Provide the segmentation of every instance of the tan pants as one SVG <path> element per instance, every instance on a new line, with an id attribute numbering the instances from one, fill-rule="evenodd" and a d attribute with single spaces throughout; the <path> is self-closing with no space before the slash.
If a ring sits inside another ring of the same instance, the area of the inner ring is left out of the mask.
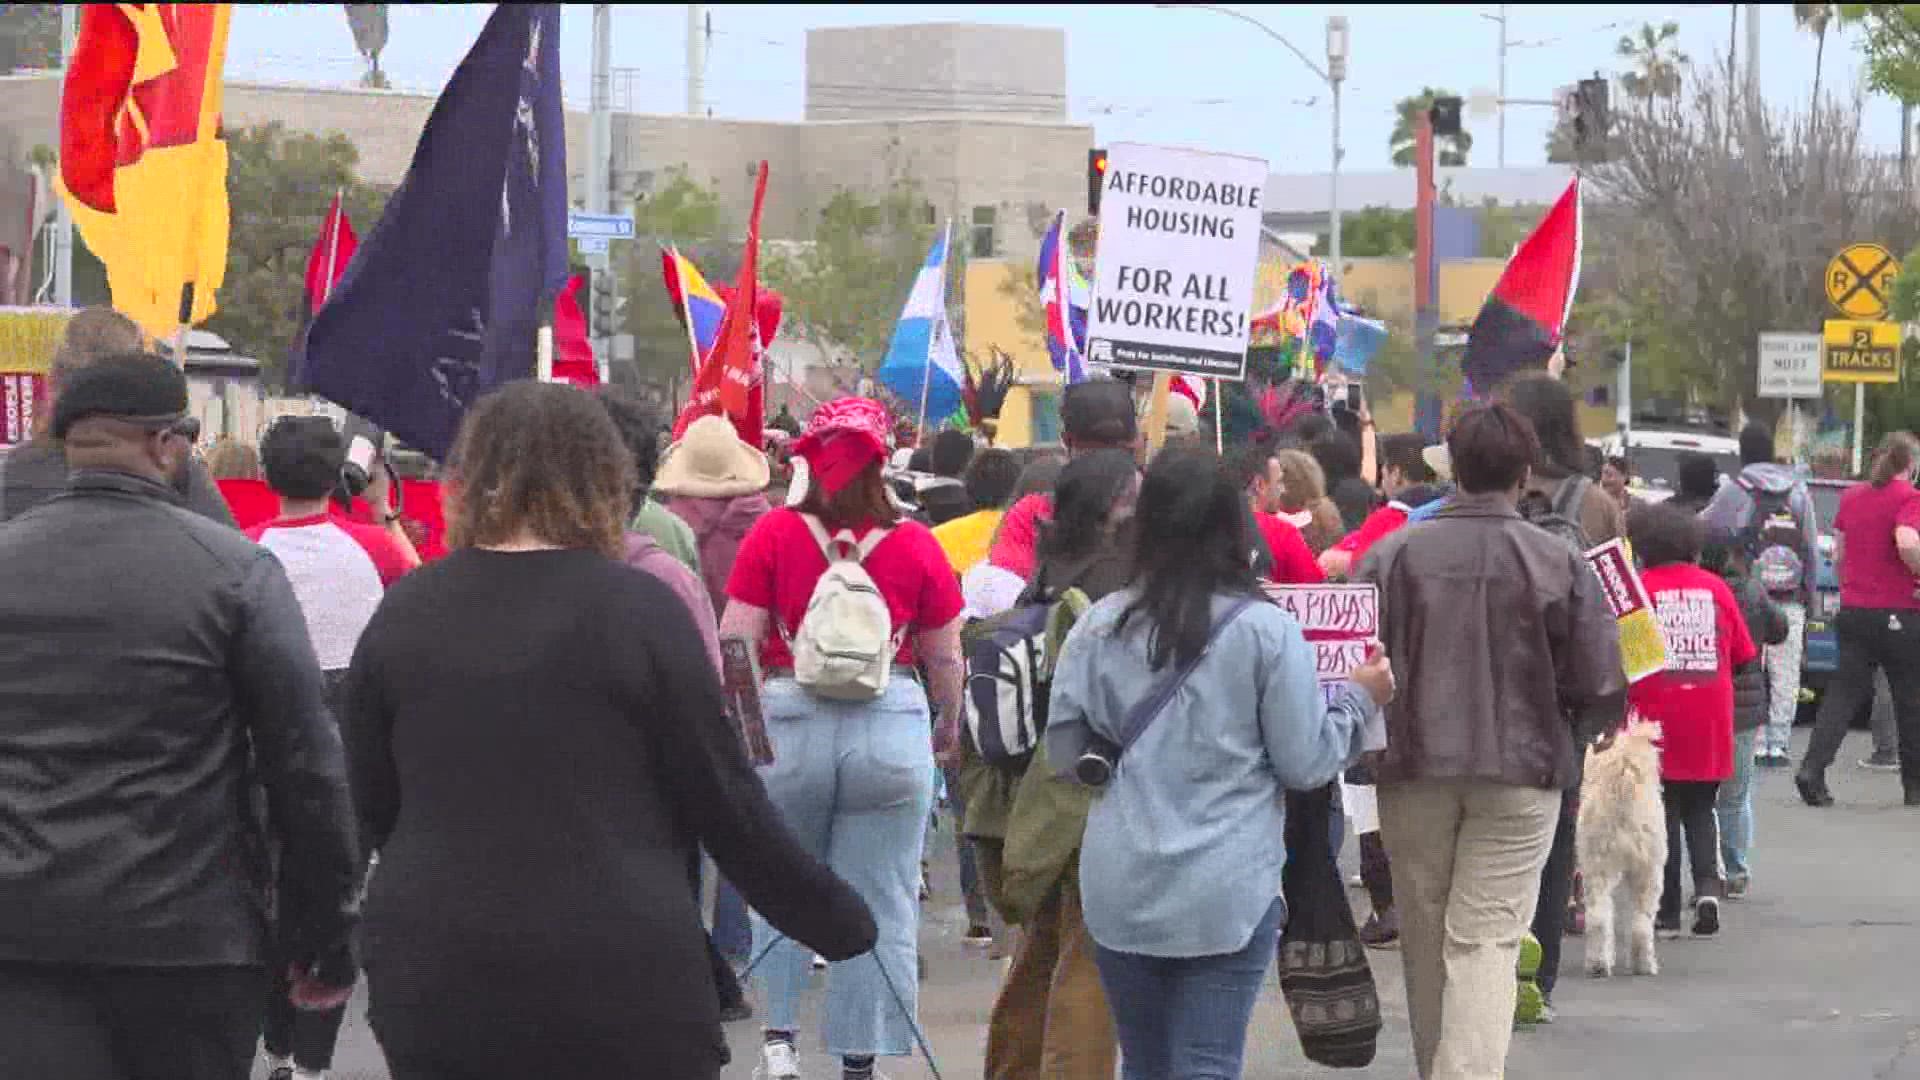
<path id="1" fill-rule="evenodd" d="M 987 1080 L 1113 1080 L 1117 1059 L 1117 1037 L 1095 961 L 1093 941 L 1084 926 L 1076 875 L 1068 873 L 1021 930 L 1020 941 L 1010 969 L 995 1002 L 989 1022 L 985 1074 Z"/>
<path id="2" fill-rule="evenodd" d="M 1378 796 L 1383 838 L 1390 856 L 1395 899 L 1401 920 L 1403 964 L 1417 1066 L 1421 1080 L 1498 1080 L 1503 1077 L 1516 1004 L 1518 949 L 1534 914 L 1542 874 L 1561 805 L 1561 793 L 1489 782 L 1425 781 L 1379 786 Z"/>

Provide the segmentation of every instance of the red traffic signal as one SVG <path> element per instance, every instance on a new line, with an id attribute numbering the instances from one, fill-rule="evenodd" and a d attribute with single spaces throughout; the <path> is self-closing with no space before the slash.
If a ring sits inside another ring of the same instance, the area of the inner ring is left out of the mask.
<path id="1" fill-rule="evenodd" d="M 1089 150 L 1088 161 L 1088 214 L 1098 216 L 1100 197 L 1108 162 L 1107 150 L 1098 148 Z"/>

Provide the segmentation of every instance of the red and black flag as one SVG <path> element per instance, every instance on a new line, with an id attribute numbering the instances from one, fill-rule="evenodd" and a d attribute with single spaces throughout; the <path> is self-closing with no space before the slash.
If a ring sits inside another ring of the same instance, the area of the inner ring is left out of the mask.
<path id="1" fill-rule="evenodd" d="M 1581 181 L 1576 177 L 1532 233 L 1519 245 L 1471 327 L 1462 367 L 1474 395 L 1484 396 L 1509 374 L 1544 367 L 1561 343 L 1577 286 L 1581 257 Z"/>

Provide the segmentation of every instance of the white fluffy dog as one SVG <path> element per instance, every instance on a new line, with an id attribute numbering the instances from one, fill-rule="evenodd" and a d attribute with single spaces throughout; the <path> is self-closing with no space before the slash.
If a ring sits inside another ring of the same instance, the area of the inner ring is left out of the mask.
<path id="1" fill-rule="evenodd" d="M 1659 763 L 1659 725 L 1634 719 L 1607 749 L 1587 751 L 1577 826 L 1577 858 L 1585 882 L 1587 970 L 1592 977 L 1610 977 L 1614 971 L 1616 914 L 1615 895 L 1618 890 L 1623 898 L 1630 945 L 1629 970 L 1634 974 L 1658 974 L 1654 926 L 1668 850 Z"/>

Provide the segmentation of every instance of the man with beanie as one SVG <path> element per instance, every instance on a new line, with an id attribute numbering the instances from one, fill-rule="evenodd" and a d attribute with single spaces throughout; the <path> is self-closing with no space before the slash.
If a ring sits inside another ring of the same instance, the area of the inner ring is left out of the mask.
<path id="1" fill-rule="evenodd" d="M 1062 439 L 1070 456 L 1105 449 L 1137 451 L 1140 439 L 1131 387 L 1119 380 L 1096 378 L 1068 386 L 1063 394 L 1061 407 Z M 1024 579 L 1030 579 L 1037 564 L 1036 549 L 1040 522 L 1051 518 L 1052 503 L 1050 494 L 1035 493 L 1020 500 L 1008 511 L 989 557 L 990 563 Z"/>
<path id="2" fill-rule="evenodd" d="M 57 411 L 60 395 L 78 372 L 104 356 L 141 350 L 143 333 L 127 316 L 109 307 L 89 307 L 72 315 L 47 377 L 48 400 L 42 415 Z M 31 442 L 0 454 L 0 521 L 8 520 L 67 489 L 70 467 L 58 438 L 42 427 Z M 199 459 L 185 452 L 167 480 L 189 510 L 229 527 L 235 524 L 229 507 Z M 184 435 L 197 435 L 197 426 L 183 429 Z"/>
<path id="3" fill-rule="evenodd" d="M 277 559 L 236 532 L 188 512 L 168 480 L 185 452 L 185 377 L 163 357 L 132 352 L 95 361 L 62 385 L 51 427 L 75 472 L 69 488 L 0 528 L 0 798 L 8 840 L 0 850 L 0 1000 L 0 1045 L 10 1075 L 73 1078 L 163 1076 L 180 1080 L 244 1080 L 249 1074 L 271 959 L 287 964 L 294 1003 L 326 1009 L 343 1003 L 355 977 L 348 941 L 360 868 L 339 735 L 327 711 L 321 674 L 295 595 Z M 251 811 L 253 792 L 263 791 L 269 813 Z M 281 853 L 270 880 L 269 845 Z"/>
<path id="4" fill-rule="evenodd" d="M 1729 482 L 1722 484 L 1700 515 L 1710 543 L 1730 542 L 1755 561 L 1759 576 L 1788 621 L 1788 634 L 1782 643 L 1767 647 L 1765 662 L 1769 678 L 1769 720 L 1760 730 L 1755 753 L 1770 766 L 1781 767 L 1789 763 L 1789 743 L 1801 687 L 1807 605 L 1815 592 L 1819 564 L 1820 519 L 1806 484 L 1790 466 L 1775 463 L 1773 432 L 1767 425 L 1753 421 L 1738 436 L 1742 470 Z M 1790 540 L 1798 536 L 1798 550 L 1787 553 L 1770 550 L 1781 537 Z M 1788 572 L 1777 576 L 1765 570 L 1783 556 Z M 1799 561 L 1798 574 L 1793 574 L 1792 560 Z"/>

